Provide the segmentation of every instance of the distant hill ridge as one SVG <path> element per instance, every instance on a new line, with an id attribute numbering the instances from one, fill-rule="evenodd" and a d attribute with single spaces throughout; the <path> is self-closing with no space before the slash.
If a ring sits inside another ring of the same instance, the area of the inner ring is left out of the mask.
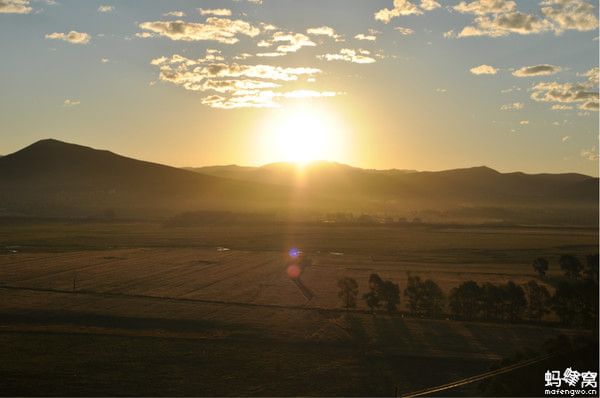
<path id="1" fill-rule="evenodd" d="M 276 163 L 258 167 L 222 166 L 182 169 L 125 157 L 108 151 L 49 139 L 39 141 L 12 154 L 0 157 L 0 210 L 14 214 L 84 216 L 110 210 L 121 216 L 144 217 L 163 217 L 186 211 L 217 210 L 248 212 L 286 212 L 293 211 L 326 212 L 338 211 L 379 214 L 413 214 L 427 211 L 442 215 L 457 211 L 482 213 L 487 209 L 494 209 L 494 219 L 503 218 L 502 214 L 514 213 L 515 209 L 527 219 L 527 214 L 550 214 L 558 220 L 597 223 L 598 199 L 598 178 L 577 174 L 548 174 L 500 173 L 486 166 L 433 172 L 419 172 L 411 170 L 368 170 L 330 162 L 316 162 L 301 169 L 290 163 Z"/>

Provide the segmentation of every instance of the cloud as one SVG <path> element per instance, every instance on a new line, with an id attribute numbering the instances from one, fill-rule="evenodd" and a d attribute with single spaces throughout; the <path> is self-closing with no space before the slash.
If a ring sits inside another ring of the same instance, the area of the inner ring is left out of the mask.
<path id="1" fill-rule="evenodd" d="M 202 99 L 202 104 L 215 108 L 229 109 L 249 107 L 261 108 L 279 106 L 279 100 L 284 99 L 329 97 L 340 94 L 335 92 L 296 89 L 287 91 L 285 85 L 294 82 L 298 82 L 299 78 L 313 78 L 322 70 L 308 67 L 286 67 L 266 65 L 248 65 L 224 62 L 220 52 L 216 50 L 208 50 L 205 56 L 199 59 L 192 59 L 176 54 L 169 57 L 162 57 L 152 60 L 151 64 L 160 68 L 159 79 L 164 82 L 168 82 L 192 91 L 206 92 L 210 94 Z"/>
<path id="2" fill-rule="evenodd" d="M 461 1 L 460 3 L 453 7 L 453 9 L 461 13 L 466 13 L 480 15 L 506 13 L 512 12 L 516 10 L 516 2 L 509 0 L 476 0 L 471 2 Z"/>
<path id="3" fill-rule="evenodd" d="M 466 26 L 458 35 L 458 37 L 486 36 L 493 37 L 499 37 L 508 35 L 514 33 L 524 35 L 541 33 L 549 30 L 553 27 L 549 22 L 532 15 L 519 12 L 510 12 L 512 13 L 499 14 L 492 17 L 482 16 L 476 17 L 474 26 Z"/>
<path id="4" fill-rule="evenodd" d="M 541 2 L 542 7 L 541 12 L 548 20 L 552 22 L 556 33 L 561 33 L 566 30 L 589 31 L 598 28 L 598 20 L 596 16 L 596 12 L 593 5 L 583 0 L 546 0 Z"/>
<path id="5" fill-rule="evenodd" d="M 470 71 L 472 74 L 479 75 L 493 75 L 497 74 L 498 70 L 498 69 L 494 67 L 489 65 L 484 64 L 479 66 L 471 68 Z"/>
<path id="6" fill-rule="evenodd" d="M 29 14 L 34 10 L 29 5 L 29 0 L 0 0 L 0 13 Z"/>
<path id="7" fill-rule="evenodd" d="M 520 102 L 516 102 L 514 103 L 502 105 L 500 109 L 503 110 L 520 110 L 524 108 L 524 104 Z"/>
<path id="8" fill-rule="evenodd" d="M 523 120 L 518 123 L 521 125 L 528 125 L 530 124 L 529 120 Z"/>
<path id="9" fill-rule="evenodd" d="M 419 15 L 424 13 L 415 5 L 408 0 L 394 0 L 392 9 L 385 8 L 380 10 L 375 13 L 375 19 L 384 23 L 389 23 L 392 19 L 400 16 L 413 15 Z"/>
<path id="10" fill-rule="evenodd" d="M 563 144 L 564 143 L 565 143 L 570 140 L 571 137 L 569 136 L 564 136 L 564 138 L 563 136 L 561 140 Z"/>
<path id="11" fill-rule="evenodd" d="M 579 109 L 587 111 L 598 111 L 599 99 L 599 94 L 596 86 L 588 81 L 581 83 L 542 82 L 535 85 L 531 90 L 531 98 L 536 101 L 541 102 L 553 102 L 559 105 L 565 105 L 569 106 L 577 104 Z M 553 106 L 552 109 L 559 110 L 564 110 L 568 108 L 564 107 L 557 107 Z"/>
<path id="12" fill-rule="evenodd" d="M 222 8 L 218 9 L 208 9 L 198 8 L 198 12 L 203 16 L 209 15 L 216 16 L 224 17 L 232 15 L 232 11 L 229 9 Z"/>
<path id="13" fill-rule="evenodd" d="M 375 41 L 377 40 L 377 36 L 376 35 L 368 34 L 368 35 L 360 33 L 354 36 L 355 39 L 363 41 Z"/>
<path id="14" fill-rule="evenodd" d="M 462 13 L 476 15 L 472 25 L 463 28 L 458 37 L 484 36 L 495 37 L 505 36 L 514 33 L 523 35 L 543 33 L 549 31 L 559 34 L 567 30 L 589 31 L 598 28 L 598 22 L 594 6 L 584 0 L 543 0 L 540 4 L 541 16 L 519 12 L 516 8 L 516 2 L 511 0 L 477 0 L 469 2 L 462 1 L 452 9 Z"/>
<path id="15" fill-rule="evenodd" d="M 245 35 L 251 37 L 257 36 L 261 31 L 249 23 L 241 20 L 234 20 L 223 18 L 209 17 L 205 23 L 190 23 L 179 20 L 175 21 L 164 21 L 144 22 L 139 24 L 140 28 L 151 32 L 154 34 L 178 41 L 216 41 L 225 44 L 234 44 L 238 42 L 237 35 Z"/>
<path id="16" fill-rule="evenodd" d="M 572 110 L 573 108 L 572 106 L 560 104 L 556 104 L 551 107 L 552 110 Z"/>
<path id="17" fill-rule="evenodd" d="M 74 44 L 88 44 L 91 38 L 88 33 L 73 31 L 71 31 L 67 33 L 63 33 L 55 32 L 50 34 L 46 34 L 45 37 L 46 39 L 61 40 Z"/>
<path id="18" fill-rule="evenodd" d="M 582 149 L 580 153 L 581 157 L 583 157 L 583 158 L 591 161 L 595 161 L 599 160 L 599 155 L 596 147 L 595 145 L 588 149 Z"/>
<path id="19" fill-rule="evenodd" d="M 547 64 L 541 64 L 543 65 L 527 66 L 523 67 L 513 72 L 512 75 L 518 77 L 543 76 L 552 75 L 561 71 L 561 67 Z"/>
<path id="20" fill-rule="evenodd" d="M 171 11 L 164 13 L 163 16 L 170 16 L 177 17 L 182 18 L 180 17 L 184 17 L 187 15 L 182 11 Z"/>
<path id="21" fill-rule="evenodd" d="M 591 86 L 596 87 L 599 85 L 600 69 L 599 67 L 594 67 L 589 70 L 581 74 L 578 74 L 578 76 L 584 76 L 588 78 L 588 82 L 587 84 Z"/>
<path id="22" fill-rule="evenodd" d="M 63 101 L 63 106 L 67 107 L 71 107 L 79 105 L 81 102 L 78 100 L 67 99 Z"/>
<path id="23" fill-rule="evenodd" d="M 277 47 L 278 52 L 288 53 L 297 51 L 303 47 L 312 46 L 316 46 L 316 44 L 307 36 L 301 33 L 291 33 L 277 32 L 273 35 L 272 42 L 275 43 L 287 42 L 287 44 L 282 44 Z"/>
<path id="24" fill-rule="evenodd" d="M 436 0 L 421 0 L 419 7 L 411 1 L 413 0 L 393 0 L 393 9 L 385 8 L 378 11 L 374 14 L 375 19 L 387 24 L 394 18 L 402 16 L 413 15 L 419 15 L 423 14 L 423 11 L 429 11 L 442 7 Z"/>
<path id="25" fill-rule="evenodd" d="M 410 35 L 414 34 L 414 30 L 410 28 L 402 27 L 396 27 L 393 29 L 397 31 L 401 34 L 407 36 L 405 35 Z"/>
<path id="26" fill-rule="evenodd" d="M 101 63 L 105 64 L 110 62 L 111 61 L 107 58 L 102 58 L 101 61 Z"/>
<path id="27" fill-rule="evenodd" d="M 100 5 L 97 10 L 101 13 L 109 13 L 114 11 L 114 7 L 109 5 Z"/>
<path id="28" fill-rule="evenodd" d="M 442 7 L 441 6 L 437 1 L 433 0 L 421 0 L 420 6 L 422 10 L 429 11 Z"/>
<path id="29" fill-rule="evenodd" d="M 307 34 L 311 35 L 320 36 L 326 36 L 334 39 L 337 41 L 343 41 L 343 39 L 341 35 L 337 34 L 333 28 L 326 26 L 322 26 L 320 27 L 307 29 Z"/>
<path id="30" fill-rule="evenodd" d="M 334 53 L 326 54 L 318 56 L 319 59 L 323 59 L 327 61 L 342 61 L 360 64 L 367 64 L 374 63 L 377 61 L 370 56 L 370 52 L 362 49 L 356 50 L 344 48 L 345 49 L 341 49 L 339 53 Z"/>

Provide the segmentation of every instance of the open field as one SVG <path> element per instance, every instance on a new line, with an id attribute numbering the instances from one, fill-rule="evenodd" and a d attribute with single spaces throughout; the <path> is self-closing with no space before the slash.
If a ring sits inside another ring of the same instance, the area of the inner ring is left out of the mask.
<path id="1" fill-rule="evenodd" d="M 566 253 L 581 255 L 594 252 L 598 238 L 596 230 L 576 229 L 412 226 L 406 227 L 250 226 L 185 228 L 166 228 L 150 223 L 107 224 L 24 223 L 0 226 L 3 253 L 0 257 L 0 387 L 8 395 L 389 395 L 440 384 L 487 370 L 491 363 L 520 350 L 541 348 L 544 341 L 561 334 L 576 337 L 590 332 L 563 329 L 553 326 L 416 319 L 402 315 L 369 314 L 361 300 L 358 311 L 341 311 L 335 282 L 343 275 L 357 279 L 361 294 L 367 290 L 369 274 L 375 272 L 405 288 L 407 272 L 436 280 L 445 292 L 465 280 L 499 283 L 511 280 L 521 284 L 536 278 L 530 264 L 533 257 L 546 255 L 551 261 L 550 276 L 558 276 L 557 256 Z M 310 302 L 288 277 L 284 266 L 288 247 L 299 246 L 315 260 L 302 275 L 302 283 L 316 295 Z M 478 394 L 475 385 L 452 394 Z M 218 252 L 217 247 L 232 249 Z"/>

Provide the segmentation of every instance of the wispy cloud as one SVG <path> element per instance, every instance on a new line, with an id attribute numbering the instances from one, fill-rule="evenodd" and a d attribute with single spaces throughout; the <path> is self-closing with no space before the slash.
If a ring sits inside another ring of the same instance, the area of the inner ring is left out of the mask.
<path id="1" fill-rule="evenodd" d="M 518 77 L 544 76 L 552 75 L 561 71 L 561 67 L 547 64 L 541 64 L 543 65 L 526 66 L 519 69 L 513 72 L 512 75 Z"/>
<path id="2" fill-rule="evenodd" d="M 203 23 L 197 23 L 185 22 L 180 20 L 174 21 L 157 21 L 140 23 L 139 27 L 150 32 L 150 37 L 156 35 L 166 37 L 172 40 L 191 41 L 215 41 L 226 44 L 234 44 L 238 42 L 238 35 L 245 35 L 250 37 L 254 37 L 261 33 L 259 29 L 247 22 L 240 20 L 235 20 L 224 18 L 210 17 Z M 148 37 L 148 35 L 138 35 L 138 37 Z"/>
<path id="3" fill-rule="evenodd" d="M 59 40 L 65 41 L 74 44 L 88 44 L 91 38 L 88 33 L 73 31 L 71 31 L 67 33 L 53 32 L 55 33 L 46 34 L 45 37 L 46 39 Z"/>
<path id="4" fill-rule="evenodd" d="M 513 102 L 515 103 L 506 104 L 502 105 L 500 109 L 503 110 L 511 111 L 512 110 L 520 110 L 524 108 L 524 103 L 520 102 Z"/>
<path id="5" fill-rule="evenodd" d="M 30 4 L 29 0 L 0 0 L 0 13 L 8 13 L 8 14 L 12 13 L 17 14 L 30 14 L 33 10 Z"/>
<path id="6" fill-rule="evenodd" d="M 436 1 L 432 0 L 421 0 L 420 5 L 418 5 L 410 0 L 393 0 L 393 8 L 385 8 L 378 11 L 374 14 L 375 19 L 387 24 L 393 19 L 401 16 L 414 15 L 421 15 L 425 11 L 430 11 L 442 6 Z"/>
<path id="7" fill-rule="evenodd" d="M 361 49 L 356 50 L 352 49 L 345 48 L 341 49 L 339 53 L 333 53 L 325 54 L 318 56 L 319 59 L 323 59 L 327 61 L 342 61 L 360 64 L 368 64 L 377 62 L 371 55 L 370 51 Z"/>
<path id="8" fill-rule="evenodd" d="M 308 67 L 286 67 L 267 65 L 249 65 L 225 62 L 219 51 L 211 50 L 201 59 L 191 59 L 177 54 L 170 57 L 163 57 L 152 60 L 151 64 L 160 68 L 159 79 L 182 87 L 188 90 L 213 93 L 202 99 L 202 104 L 216 108 L 230 109 L 246 107 L 274 107 L 279 106 L 278 100 L 284 99 L 330 97 L 339 94 L 331 91 L 321 91 L 298 89 L 286 90 L 285 85 L 290 82 L 297 82 L 300 77 L 311 78 L 321 73 L 320 69 Z"/>
<path id="9" fill-rule="evenodd" d="M 472 74 L 479 75 L 493 75 L 497 74 L 498 70 L 498 69 L 492 66 L 484 64 L 483 64 L 476 67 L 471 68 L 470 71 Z"/>

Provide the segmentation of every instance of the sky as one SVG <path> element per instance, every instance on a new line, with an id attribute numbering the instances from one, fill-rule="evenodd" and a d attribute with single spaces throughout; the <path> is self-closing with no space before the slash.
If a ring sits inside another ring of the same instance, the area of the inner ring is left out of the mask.
<path id="1" fill-rule="evenodd" d="M 410 0 L 120 0 L 0 0 L 0 50 L 2 55 L 0 81 L 0 154 L 8 154 L 41 139 L 52 138 L 108 150 L 127 156 L 181 167 L 223 164 L 260 165 L 278 161 L 330 160 L 365 168 L 438 170 L 485 165 L 503 172 L 554 173 L 575 172 L 598 176 L 598 3 L 584 0 Z"/>

